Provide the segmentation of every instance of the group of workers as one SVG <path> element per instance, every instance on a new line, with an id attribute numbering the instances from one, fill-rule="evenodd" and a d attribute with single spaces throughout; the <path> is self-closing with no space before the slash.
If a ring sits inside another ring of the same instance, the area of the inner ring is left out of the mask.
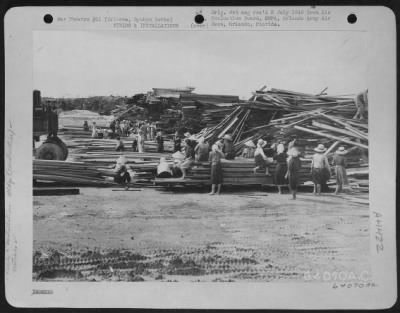
<path id="1" fill-rule="evenodd" d="M 233 160 L 236 155 L 234 150 L 232 137 L 228 134 L 218 140 L 210 147 L 203 137 L 197 139 L 186 132 L 183 139 L 175 132 L 174 141 L 174 161 L 172 165 L 162 157 L 157 168 L 157 177 L 162 178 L 185 178 L 190 168 L 196 166 L 196 162 L 209 162 L 211 166 L 210 172 L 211 180 L 211 189 L 209 195 L 220 194 L 223 181 L 222 159 Z M 278 192 L 282 195 L 282 186 L 288 186 L 291 194 L 291 199 L 296 199 L 298 185 L 300 184 L 299 173 L 302 166 L 300 151 L 295 137 L 286 145 L 281 140 L 268 147 L 265 140 L 259 139 L 255 145 L 253 141 L 247 141 L 240 157 L 254 160 L 255 166 L 253 170 L 255 174 L 261 172 L 270 177 L 269 167 L 272 163 L 276 163 L 274 175 L 274 183 L 278 188 Z M 334 154 L 330 163 L 326 154 L 327 150 L 322 143 L 314 149 L 315 153 L 312 158 L 310 175 L 314 184 L 314 195 L 320 195 L 331 174 L 331 166 L 334 166 L 337 183 L 335 194 L 339 193 L 348 182 L 346 172 L 346 156 L 347 152 L 343 146 L 339 147 Z M 116 171 L 116 182 L 127 185 L 130 181 L 127 174 L 126 159 L 122 157 L 117 160 Z"/>

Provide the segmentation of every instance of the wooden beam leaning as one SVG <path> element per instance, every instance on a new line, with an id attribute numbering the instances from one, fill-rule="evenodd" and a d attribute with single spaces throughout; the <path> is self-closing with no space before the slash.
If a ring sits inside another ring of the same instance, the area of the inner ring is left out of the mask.
<path id="1" fill-rule="evenodd" d="M 365 149 L 369 149 L 370 148 L 366 145 L 356 142 L 355 142 L 345 139 L 335 136 L 328 134 L 323 133 L 299 126 L 295 125 L 294 128 L 302 131 L 306 132 L 323 137 L 329 138 L 332 139 L 339 141 L 341 141 L 348 144 L 357 146 Z"/>

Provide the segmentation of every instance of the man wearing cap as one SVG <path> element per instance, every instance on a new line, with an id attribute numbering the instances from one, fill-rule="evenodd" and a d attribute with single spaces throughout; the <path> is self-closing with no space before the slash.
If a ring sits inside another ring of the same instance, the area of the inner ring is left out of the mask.
<path id="1" fill-rule="evenodd" d="M 343 146 L 340 146 L 333 157 L 332 163 L 335 167 L 335 171 L 337 183 L 337 188 L 336 186 L 335 194 L 339 193 L 342 189 L 343 185 L 347 185 L 348 183 L 346 168 L 347 164 L 345 156 L 347 152 Z"/>
<path id="2" fill-rule="evenodd" d="M 321 191 L 321 186 L 326 180 L 325 176 L 326 178 L 325 172 L 331 173 L 330 172 L 330 168 L 328 160 L 325 154 L 323 153 L 327 150 L 326 149 L 323 144 L 320 144 L 314 149 L 316 153 L 313 156 L 311 167 L 312 179 L 314 183 L 314 194 L 320 195 Z"/>

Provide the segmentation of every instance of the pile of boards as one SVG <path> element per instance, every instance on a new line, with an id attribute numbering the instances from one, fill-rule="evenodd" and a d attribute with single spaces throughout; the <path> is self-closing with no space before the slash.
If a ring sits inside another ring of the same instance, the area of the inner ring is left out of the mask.
<path id="1" fill-rule="evenodd" d="M 258 170 L 254 172 L 255 165 L 253 160 L 241 158 L 233 160 L 222 160 L 223 182 L 224 185 L 240 186 L 247 185 L 274 185 L 274 175 L 276 167 L 276 163 L 271 164 L 269 168 L 270 172 L 269 176 L 265 176 L 265 170 Z M 207 162 L 196 162 L 184 180 L 177 178 L 155 178 L 155 184 L 158 185 L 164 186 L 181 184 L 186 186 L 195 185 L 210 185 L 210 164 Z M 310 162 L 307 160 L 302 160 L 302 167 L 299 173 L 299 178 L 300 184 L 310 180 Z"/>
<path id="2" fill-rule="evenodd" d="M 100 171 L 93 165 L 86 163 L 80 162 L 45 160 L 33 160 L 33 179 L 34 181 L 59 183 L 77 186 L 89 186 L 106 187 L 114 184 L 112 180 L 108 179 L 106 175 Z"/>

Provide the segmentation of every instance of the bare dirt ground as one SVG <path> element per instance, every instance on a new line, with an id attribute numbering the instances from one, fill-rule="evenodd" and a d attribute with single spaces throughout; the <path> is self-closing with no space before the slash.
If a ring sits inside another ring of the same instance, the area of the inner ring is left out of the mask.
<path id="1" fill-rule="evenodd" d="M 33 237 L 34 261 L 34 279 L 49 280 L 67 280 L 180 281 L 306 281 L 308 273 L 341 272 L 358 274 L 369 269 L 369 218 L 368 205 L 354 203 L 343 197 L 327 194 L 317 197 L 309 193 L 300 193 L 296 201 L 290 200 L 288 194 L 279 195 L 275 192 L 260 191 L 225 193 L 218 196 L 210 196 L 200 190 L 176 193 L 144 188 L 139 191 L 114 191 L 110 188 L 80 188 L 80 195 L 64 196 L 46 196 L 34 197 Z M 53 261 L 48 259 L 52 252 Z"/>

